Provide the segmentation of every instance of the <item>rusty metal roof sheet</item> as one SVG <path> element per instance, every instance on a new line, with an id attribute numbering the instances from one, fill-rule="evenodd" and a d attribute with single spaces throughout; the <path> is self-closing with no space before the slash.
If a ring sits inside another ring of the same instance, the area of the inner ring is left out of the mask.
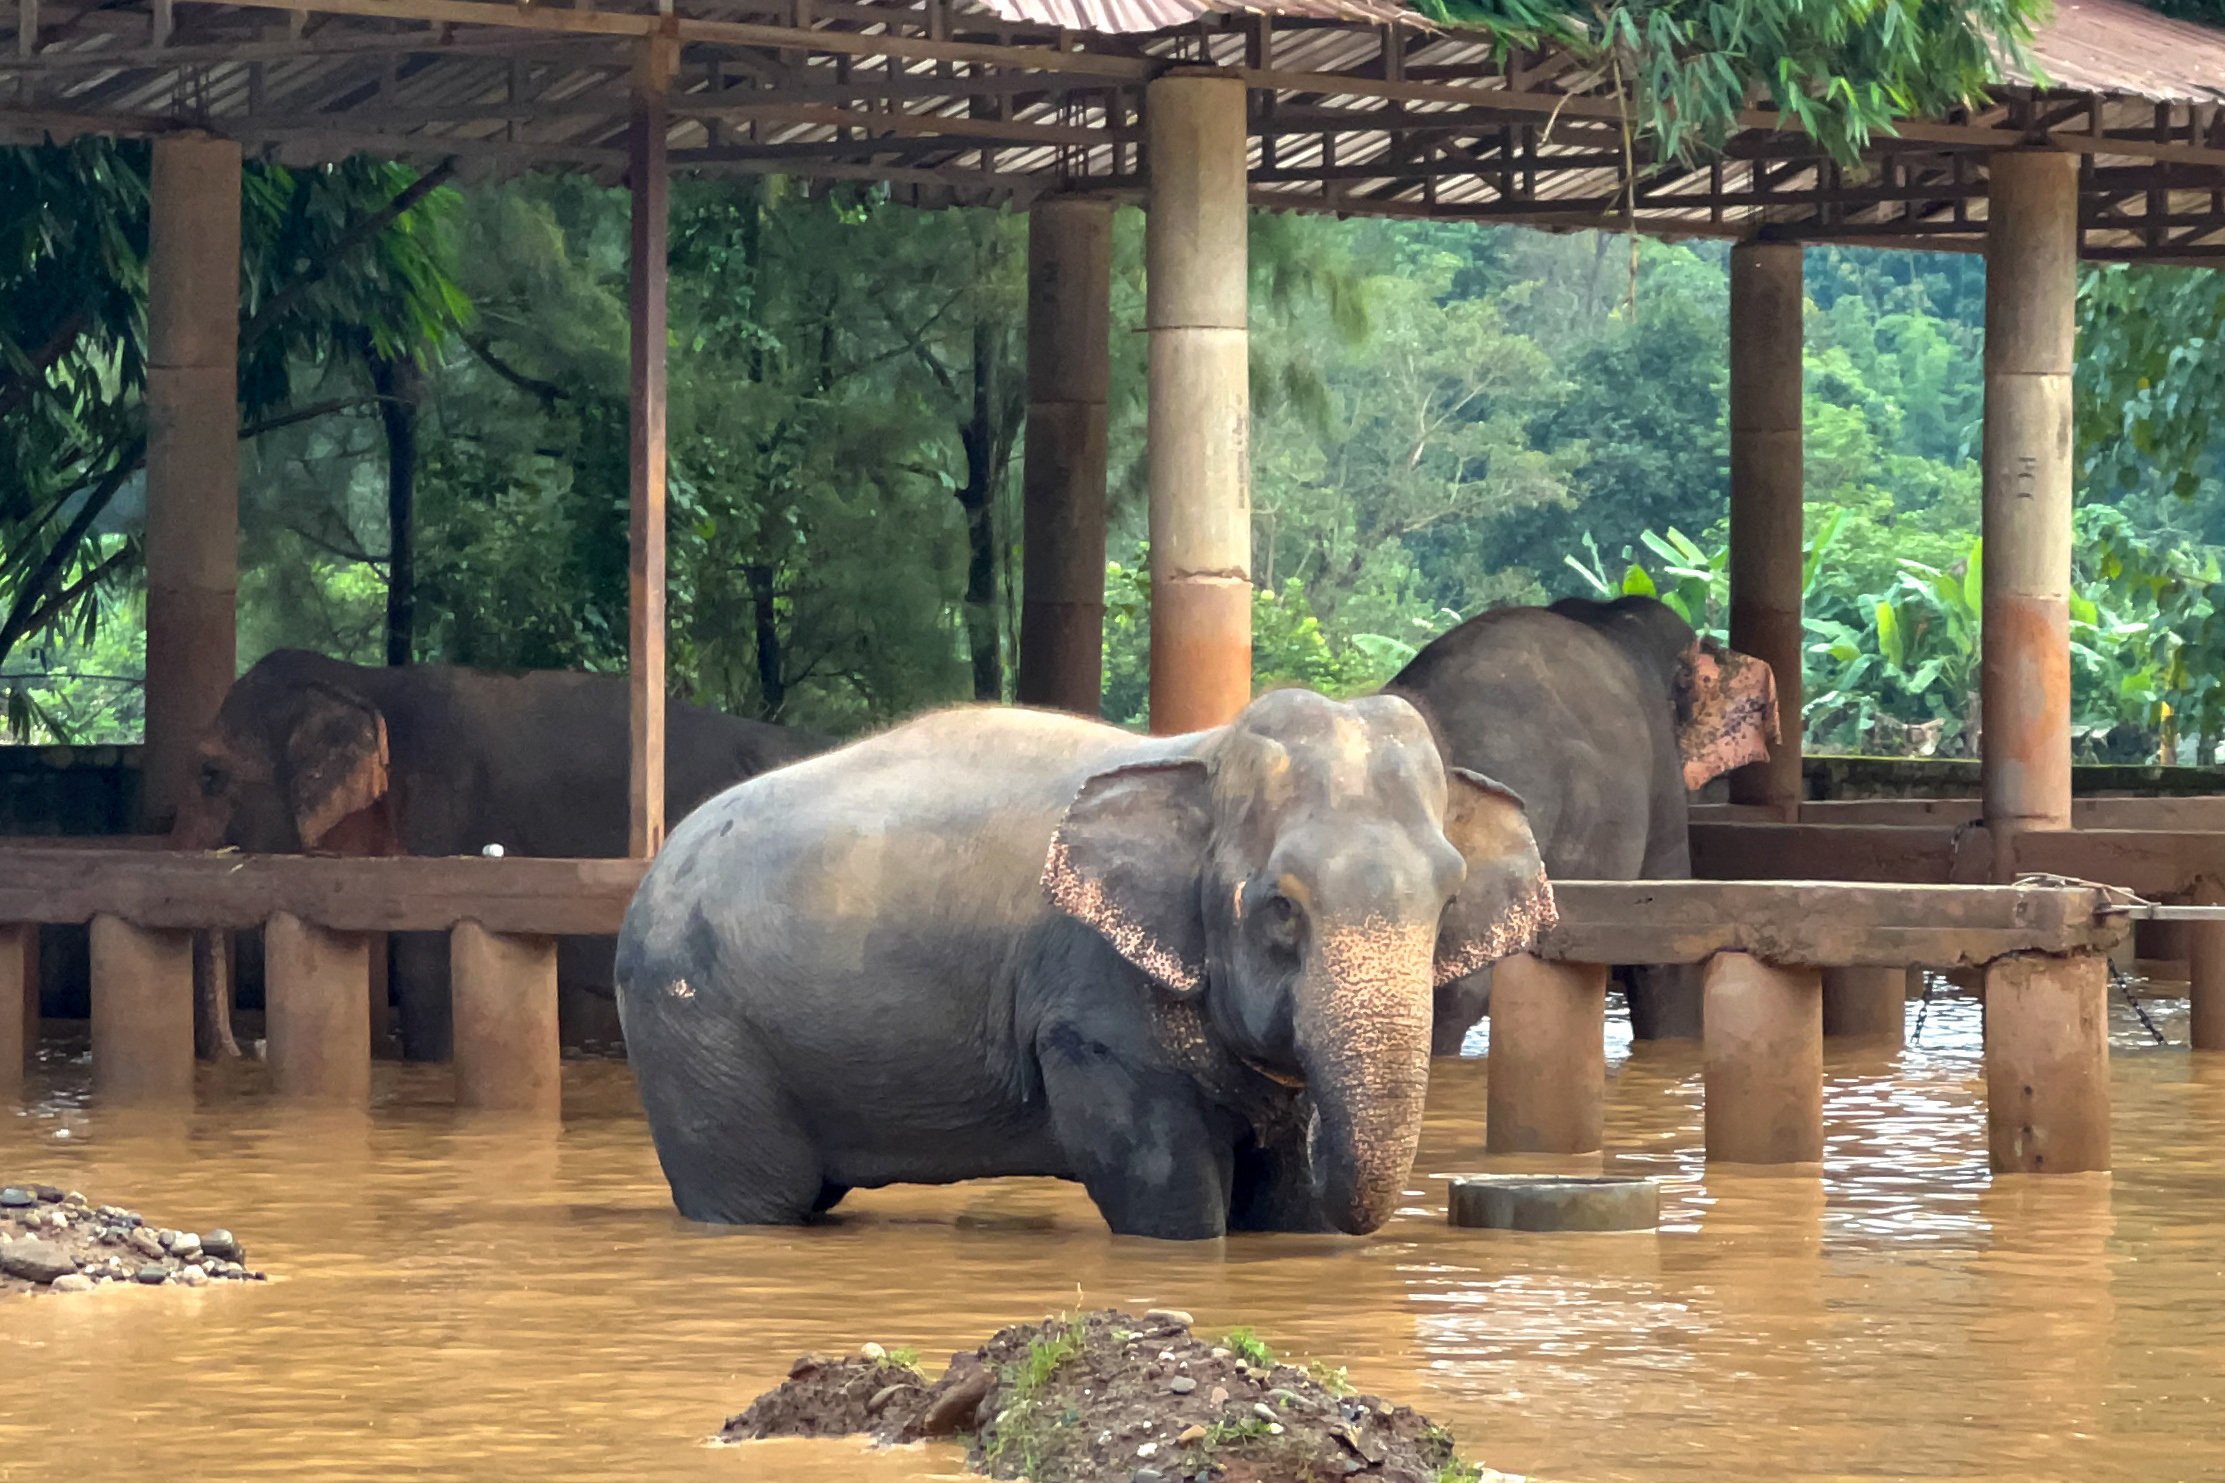
<path id="1" fill-rule="evenodd" d="M 2030 51 L 2048 86 L 2079 91 L 2136 96 L 2160 102 L 2203 103 L 2225 101 L 2225 31 L 2160 15 L 2131 0 L 2057 0 L 2054 16 L 2036 34 Z M 2007 68 L 2015 82 L 2032 84 L 2036 78 Z"/>
<path id="2" fill-rule="evenodd" d="M 1231 14 L 1371 24 L 1402 24 L 1426 28 L 1430 23 L 1413 9 L 1395 0 L 982 0 L 986 8 L 1004 19 L 1102 33 L 1142 33 L 1177 28 L 1210 15 Z"/>

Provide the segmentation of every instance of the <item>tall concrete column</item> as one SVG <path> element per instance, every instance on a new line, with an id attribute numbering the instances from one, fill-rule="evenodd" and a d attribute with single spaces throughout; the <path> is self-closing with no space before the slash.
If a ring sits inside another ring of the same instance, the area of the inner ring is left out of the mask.
<path id="1" fill-rule="evenodd" d="M 193 750 L 235 677 L 238 520 L 237 383 L 241 208 L 241 152 L 232 140 L 182 135 L 159 138 L 153 145 L 148 263 L 146 606 L 147 631 L 143 813 L 149 825 L 166 829 L 190 781 Z"/>
<path id="2" fill-rule="evenodd" d="M 2071 566 L 2072 392 L 2078 235 L 2076 157 L 2052 150 L 1996 152 L 1989 162 L 1983 458 L 1982 790 L 1984 817 L 1998 844 L 2019 830 L 2069 828 L 2071 795 L 2070 680 L 2067 597 Z"/>
<path id="3" fill-rule="evenodd" d="M 1149 184 L 1146 250 L 1149 352 L 1147 445 L 1151 579 L 1150 723 L 1154 733 L 1178 733 L 1225 723 L 1248 703 L 1251 685 L 1246 86 L 1238 77 L 1208 68 L 1172 70 L 1148 84 L 1145 106 Z"/>
<path id="4" fill-rule="evenodd" d="M 629 857 L 649 858 L 660 848 L 666 833 L 666 704 L 668 219 L 667 90 L 677 58 L 676 42 L 660 36 L 643 41 L 633 76 L 628 141 L 631 208 L 629 275 L 630 373 L 629 554 Z"/>
<path id="5" fill-rule="evenodd" d="M 1776 676 L 1781 736 L 1768 759 L 1733 771 L 1728 779 L 1733 802 L 1770 806 L 1794 820 L 1802 794 L 1801 772 L 1803 501 L 1803 256 L 1798 244 L 1747 242 L 1732 247 L 1730 272 L 1729 421 L 1730 455 L 1729 541 L 1730 641 L 1732 648 L 1767 661 Z"/>
<path id="6" fill-rule="evenodd" d="M 1023 603 L 1016 694 L 1020 703 L 1099 715 L 1101 703 L 1110 324 L 1110 270 L 1113 206 L 1106 200 L 1052 195 L 1036 202 L 1029 214 L 1028 327 L 1028 401 L 1023 482 Z"/>

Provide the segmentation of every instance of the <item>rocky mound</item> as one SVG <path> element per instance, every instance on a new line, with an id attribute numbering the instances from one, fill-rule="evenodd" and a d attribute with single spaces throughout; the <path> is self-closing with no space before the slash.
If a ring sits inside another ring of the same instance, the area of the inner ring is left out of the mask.
<path id="1" fill-rule="evenodd" d="M 721 1439 L 865 1434 L 887 1444 L 948 1436 L 969 1443 L 969 1465 L 991 1477 L 1056 1483 L 1323 1483 L 1350 1478 L 1412 1483 L 1455 1483 L 1501 1476 L 1459 1461 L 1450 1434 L 1411 1409 L 1351 1390 L 1342 1372 L 1278 1363 L 1264 1344 L 1242 1329 L 1213 1346 L 1192 1335 L 1188 1314 L 1158 1309 L 1141 1316 L 1109 1310 L 1005 1328 L 974 1352 L 954 1355 L 944 1376 L 931 1382 L 909 1352 L 872 1345 L 850 1358 L 802 1357 L 788 1379 L 727 1422 Z"/>
<path id="2" fill-rule="evenodd" d="M 220 1281 L 261 1281 L 263 1275 L 244 1267 L 245 1251 L 229 1231 L 187 1232 L 154 1227 L 135 1212 L 110 1205 L 93 1206 L 82 1194 L 36 1184 L 0 1186 L 0 1292 L 85 1292 L 105 1283 L 126 1282 L 148 1285 L 201 1286 Z"/>

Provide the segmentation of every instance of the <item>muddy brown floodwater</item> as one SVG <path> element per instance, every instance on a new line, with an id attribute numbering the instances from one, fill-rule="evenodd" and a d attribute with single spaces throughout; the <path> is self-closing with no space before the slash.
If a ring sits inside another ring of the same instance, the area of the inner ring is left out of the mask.
<path id="1" fill-rule="evenodd" d="M 1443 1224 L 1446 1178 L 1482 1168 L 1483 1061 L 1441 1066 L 1408 1209 L 1374 1239 L 1254 1237 L 1194 1248 L 1110 1237 L 1077 1190 L 1039 1180 L 855 1194 L 832 1228 L 708 1233 L 673 1216 L 622 1063 L 568 1064 L 564 1127 L 537 1133 L 455 1114 L 437 1069 L 380 1065 L 371 1117 L 312 1117 L 269 1100 L 255 1066 L 205 1072 L 198 1113 L 139 1121 L 86 1105 L 81 1058 L 41 1069 L 29 1105 L 0 1110 L 0 1168 L 186 1222 L 230 1224 L 278 1281 L 247 1289 L 121 1289 L 0 1304 L 0 1478 L 395 1479 L 916 1480 L 957 1476 L 956 1452 L 870 1454 L 850 1442 L 706 1446 L 722 1419 L 782 1377 L 793 1354 L 880 1339 L 941 1359 L 1008 1322 L 1079 1306 L 1184 1307 L 1208 1334 L 1237 1323 L 1446 1422 L 1477 1461 L 1552 1479 L 2177 1479 L 2225 1475 L 2225 1061 L 2154 1048 L 2120 1004 L 2115 1029 L 2116 1175 L 1996 1182 L 1986 1174 L 1976 1005 L 1942 1001 L 1927 1010 L 1921 1043 L 1893 1062 L 1831 1053 L 1826 1180 L 1731 1176 L 1701 1169 L 1697 1056 L 1688 1049 L 1611 1053 L 1610 1166 L 1667 1178 L 1660 1234 L 1578 1238 L 1451 1230 Z M 2184 1001 L 2158 1006 L 2165 1031 L 2183 1045 Z"/>

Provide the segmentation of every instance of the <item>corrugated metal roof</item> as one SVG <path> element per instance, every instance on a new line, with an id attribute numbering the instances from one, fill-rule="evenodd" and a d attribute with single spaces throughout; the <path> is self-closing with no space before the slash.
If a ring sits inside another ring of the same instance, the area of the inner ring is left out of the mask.
<path id="1" fill-rule="evenodd" d="M 2035 36 L 2031 51 L 2049 86 L 2084 91 L 2123 94 L 2170 102 L 2213 102 L 2225 100 L 2225 31 L 2162 16 L 2130 0 L 2058 0 L 2054 16 Z M 2034 78 L 2011 71 L 2014 81 L 2030 84 Z"/>
<path id="2" fill-rule="evenodd" d="M 986 8 L 1005 19 L 1109 34 L 1140 33 L 1176 28 L 1212 14 L 1249 14 L 1283 18 L 1423 26 L 1431 24 L 1410 7 L 1393 0 L 984 0 Z"/>

